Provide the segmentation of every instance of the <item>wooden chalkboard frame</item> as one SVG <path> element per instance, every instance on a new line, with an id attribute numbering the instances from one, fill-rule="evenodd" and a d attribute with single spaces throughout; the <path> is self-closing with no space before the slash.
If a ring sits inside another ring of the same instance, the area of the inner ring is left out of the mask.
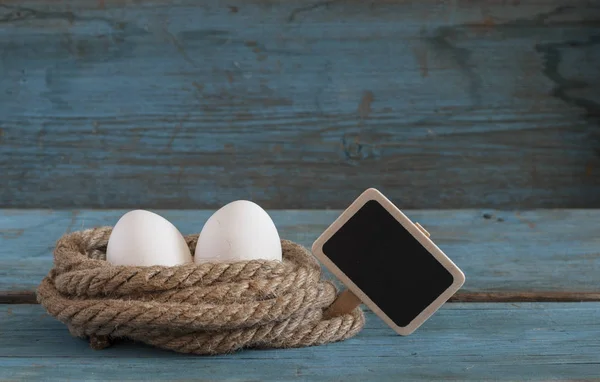
<path id="1" fill-rule="evenodd" d="M 437 311 L 447 300 L 461 288 L 465 281 L 464 273 L 435 245 L 426 232 L 420 225 L 414 223 L 399 210 L 395 205 L 376 189 L 370 187 L 360 195 L 320 236 L 313 244 L 312 251 L 315 256 L 325 266 L 341 281 L 366 305 L 395 331 L 400 335 L 408 335 L 412 333 Z M 406 326 L 399 326 L 345 274 L 335 264 L 323 251 L 324 244 L 360 209 L 371 200 L 376 201 L 388 211 L 428 252 L 432 254 L 453 277 L 453 283 Z"/>

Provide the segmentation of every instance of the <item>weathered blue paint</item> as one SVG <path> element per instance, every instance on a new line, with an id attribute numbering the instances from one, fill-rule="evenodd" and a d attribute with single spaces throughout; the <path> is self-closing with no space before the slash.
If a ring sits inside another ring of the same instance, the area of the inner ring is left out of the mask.
<path id="1" fill-rule="evenodd" d="M 366 187 L 376 186 L 405 208 L 481 208 L 600 207 L 598 101 L 600 13 L 589 1 L 546 0 L 533 2 L 331 1 L 310 3 L 305 0 L 267 2 L 263 0 L 151 1 L 136 3 L 97 0 L 41 1 L 2 1 L 0 13 L 0 207 L 215 208 L 232 199 L 253 199 L 268 208 L 342 208 Z"/>
<path id="2" fill-rule="evenodd" d="M 0 305 L 0 380 L 194 380 L 271 381 L 289 380 L 342 381 L 457 380 L 589 380 L 600 376 L 600 355 L 598 348 L 600 333 L 600 302 L 588 303 L 448 304 L 411 336 L 399 337 L 373 314 L 369 312 L 365 329 L 352 340 L 324 346 L 298 349 L 244 351 L 230 355 L 210 357 L 187 356 L 126 342 L 100 351 L 91 350 L 86 341 L 71 337 L 65 326 L 45 314 L 40 305 Z"/>
<path id="3" fill-rule="evenodd" d="M 572 298 L 577 300 L 577 292 L 598 292 L 598 276 L 600 272 L 600 237 L 598 233 L 600 210 L 554 210 L 520 211 L 468 210 L 414 211 L 405 211 L 411 220 L 420 222 L 432 235 L 433 240 L 466 272 L 467 281 L 461 292 L 557 292 L 572 293 Z M 107 225 L 113 225 L 126 210 L 112 210 L 102 211 L 0 210 L 0 295 L 5 292 L 33 291 L 52 265 L 52 249 L 57 240 L 64 232 Z M 308 247 L 339 215 L 340 211 L 281 211 L 270 211 L 281 237 L 298 242 Z M 185 234 L 199 233 L 204 223 L 213 211 L 202 210 L 198 211 L 160 210 L 156 211 L 171 221 Z"/>

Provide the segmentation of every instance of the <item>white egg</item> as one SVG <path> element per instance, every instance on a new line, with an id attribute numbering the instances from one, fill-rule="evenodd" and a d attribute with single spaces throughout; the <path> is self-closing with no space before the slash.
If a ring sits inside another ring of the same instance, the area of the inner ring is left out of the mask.
<path id="1" fill-rule="evenodd" d="M 275 225 L 266 211 L 256 204 L 245 200 L 240 200 L 229 203 L 214 213 L 206 222 L 200 234 L 195 251 L 194 260 L 197 264 L 207 262 L 228 262 L 261 259 L 282 261 L 282 253 L 281 242 Z"/>
<path id="2" fill-rule="evenodd" d="M 173 266 L 192 262 L 192 256 L 183 236 L 174 225 L 160 215 L 144 210 L 135 210 L 127 213 L 121 217 L 112 230 L 107 247 L 107 253 L 106 260 L 115 265 L 144 266 L 160 265 L 165 266 Z"/>

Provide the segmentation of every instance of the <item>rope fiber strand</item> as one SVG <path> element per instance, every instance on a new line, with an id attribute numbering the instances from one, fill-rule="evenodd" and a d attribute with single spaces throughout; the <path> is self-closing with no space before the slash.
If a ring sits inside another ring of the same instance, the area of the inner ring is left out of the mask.
<path id="1" fill-rule="evenodd" d="M 54 253 L 54 265 L 37 290 L 37 298 L 49 314 L 66 324 L 72 335 L 89 339 L 92 348 L 101 349 L 109 346 L 113 340 L 124 338 L 179 352 L 205 355 L 228 353 L 244 348 L 282 348 L 318 345 L 347 339 L 358 333 L 364 325 L 364 316 L 360 308 L 328 319 L 323 318 L 323 313 L 334 301 L 338 293 L 333 283 L 321 280 L 321 269 L 315 258 L 302 246 L 287 240 L 282 240 L 283 261 L 256 260 L 227 263 L 188 264 L 170 267 L 160 266 L 141 267 L 133 266 L 115 266 L 105 261 L 106 248 L 112 227 L 103 227 L 65 234 L 57 243 Z M 188 235 L 186 241 L 193 255 L 198 235 Z"/>

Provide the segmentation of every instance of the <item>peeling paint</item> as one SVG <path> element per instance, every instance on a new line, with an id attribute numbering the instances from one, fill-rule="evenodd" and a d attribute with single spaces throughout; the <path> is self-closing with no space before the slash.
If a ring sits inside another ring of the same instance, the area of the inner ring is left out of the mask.
<path id="1" fill-rule="evenodd" d="M 371 112 L 371 105 L 374 100 L 374 93 L 369 90 L 365 90 L 362 95 L 362 97 L 358 107 L 358 113 L 361 119 L 367 118 Z"/>
<path id="2" fill-rule="evenodd" d="M 4 230 L 0 230 L 0 236 L 4 239 L 14 239 L 18 238 L 23 235 L 24 231 L 24 229 L 2 229 Z"/>
<path id="3" fill-rule="evenodd" d="M 412 48 L 419 66 L 421 77 L 427 77 L 429 72 L 428 63 L 428 53 L 426 48 L 422 46 L 418 47 Z"/>

